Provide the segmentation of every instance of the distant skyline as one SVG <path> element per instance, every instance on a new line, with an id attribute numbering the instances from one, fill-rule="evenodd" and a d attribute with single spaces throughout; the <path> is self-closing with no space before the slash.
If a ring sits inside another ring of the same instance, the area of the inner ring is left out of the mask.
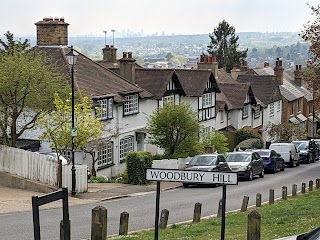
<path id="1" fill-rule="evenodd" d="M 113 1 L 105 0 L 88 1 L 80 0 L 57 0 L 53 1 L 35 0 L 30 1 L 14 0 L 1 2 L 0 17 L 0 33 L 1 37 L 8 30 L 17 36 L 36 36 L 36 28 L 34 24 L 46 17 L 64 17 L 66 22 L 70 24 L 68 30 L 70 36 L 86 35 L 105 36 L 103 31 L 107 31 L 107 37 L 113 36 L 111 30 L 115 29 L 114 37 L 117 38 L 117 33 L 129 31 L 149 35 L 156 32 L 160 35 L 183 34 L 205 34 L 212 33 L 213 29 L 224 19 L 230 24 L 234 26 L 237 32 L 300 32 L 309 20 L 314 20 L 307 2 L 313 6 L 317 6 L 320 0 L 270 0 L 266 1 L 246 0 L 166 0 L 159 1 L 141 0 L 134 1 L 130 0 Z"/>

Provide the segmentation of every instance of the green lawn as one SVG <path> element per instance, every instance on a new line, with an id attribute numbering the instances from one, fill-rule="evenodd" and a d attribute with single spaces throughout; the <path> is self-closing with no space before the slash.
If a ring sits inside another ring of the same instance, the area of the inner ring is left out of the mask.
<path id="1" fill-rule="evenodd" d="M 281 200 L 272 205 L 265 205 L 259 208 L 254 208 L 261 214 L 261 239 L 265 240 L 279 238 L 304 233 L 320 226 L 320 192 L 318 189 L 312 192 L 298 195 L 294 197 L 290 197 L 286 200 Z M 220 239 L 221 219 L 211 218 L 212 219 L 201 220 L 201 223 L 191 223 L 174 225 L 163 230 L 159 230 L 159 240 L 169 239 L 176 240 L 189 240 L 193 239 L 206 240 Z M 246 212 L 228 213 L 226 217 L 226 228 L 225 239 L 232 240 L 232 239 L 236 240 L 247 239 L 247 220 L 250 209 Z M 114 237 L 111 239 L 131 239 L 154 240 L 154 230 L 133 233 L 127 236 L 120 236 Z"/>

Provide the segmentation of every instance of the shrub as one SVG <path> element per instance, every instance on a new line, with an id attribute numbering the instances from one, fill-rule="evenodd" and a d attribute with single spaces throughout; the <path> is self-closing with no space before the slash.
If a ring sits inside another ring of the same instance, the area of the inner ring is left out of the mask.
<path id="1" fill-rule="evenodd" d="M 264 145 L 262 140 L 258 138 L 250 138 L 252 139 L 248 139 L 243 141 L 236 146 L 236 149 L 240 148 L 241 150 L 252 149 L 259 149 L 263 148 L 263 144 Z"/>
<path id="2" fill-rule="evenodd" d="M 236 144 L 238 144 L 245 140 L 254 138 L 261 139 L 261 137 L 259 133 L 252 129 L 248 128 L 241 128 L 243 129 L 238 129 L 236 132 Z"/>
<path id="3" fill-rule="evenodd" d="M 135 184 L 140 185 L 145 184 L 147 183 L 146 176 L 146 169 L 152 167 L 152 162 L 153 162 L 151 153 L 149 152 L 130 152 L 126 157 L 127 171 L 128 183 L 131 184 Z"/>
<path id="4" fill-rule="evenodd" d="M 106 179 L 102 176 L 97 176 L 99 177 L 93 176 L 92 175 L 90 182 L 93 183 L 107 183 L 108 182 L 107 179 Z"/>

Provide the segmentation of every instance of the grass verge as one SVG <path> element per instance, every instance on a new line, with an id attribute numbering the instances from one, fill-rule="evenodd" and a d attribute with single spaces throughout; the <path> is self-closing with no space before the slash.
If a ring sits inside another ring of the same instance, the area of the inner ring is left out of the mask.
<path id="1" fill-rule="evenodd" d="M 266 240 L 279 238 L 308 232 L 320 226 L 320 206 L 319 202 L 320 198 L 320 190 L 298 195 L 294 197 L 290 197 L 286 200 L 277 201 L 274 205 L 265 205 L 255 209 L 261 214 L 261 239 Z M 220 239 L 221 219 L 215 218 L 211 218 L 209 219 L 203 220 L 199 223 L 190 223 L 173 225 L 167 229 L 159 230 L 159 239 L 164 240 L 209 240 Z M 225 239 L 232 240 L 243 240 L 247 239 L 247 221 L 249 209 L 248 212 L 243 212 L 227 213 L 226 218 L 226 226 Z M 149 230 L 133 233 L 126 236 L 118 236 L 110 239 L 129 239 L 154 240 L 154 230 Z"/>

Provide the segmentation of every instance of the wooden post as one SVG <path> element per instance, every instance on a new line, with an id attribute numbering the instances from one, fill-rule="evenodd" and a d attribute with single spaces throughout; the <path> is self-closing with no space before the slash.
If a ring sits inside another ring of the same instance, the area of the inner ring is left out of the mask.
<path id="1" fill-rule="evenodd" d="M 284 186 L 282 188 L 282 198 L 283 200 L 287 200 L 287 188 L 288 187 Z"/>
<path id="2" fill-rule="evenodd" d="M 168 228 L 167 227 L 168 220 L 169 214 L 169 210 L 165 209 L 163 209 L 160 216 L 160 224 L 159 228 L 162 229 Z"/>
<path id="3" fill-rule="evenodd" d="M 202 204 L 198 202 L 195 204 L 194 211 L 193 222 L 200 222 L 201 214 L 201 212 Z"/>
<path id="4" fill-rule="evenodd" d="M 297 186 L 298 185 L 294 184 L 292 186 L 292 196 L 296 196 L 297 194 Z"/>
<path id="5" fill-rule="evenodd" d="M 311 179 L 309 182 L 309 192 L 312 192 L 313 190 L 313 182 Z"/>
<path id="6" fill-rule="evenodd" d="M 270 189 L 269 194 L 269 205 L 275 204 L 274 203 L 274 189 Z"/>
<path id="7" fill-rule="evenodd" d="M 249 196 L 244 196 L 242 205 L 241 210 L 241 212 L 243 212 L 247 210 L 249 200 Z"/>
<path id="8" fill-rule="evenodd" d="M 61 220 L 60 223 L 60 240 L 65 240 L 64 237 L 64 229 L 63 220 Z M 70 220 L 69 221 L 69 229 L 71 229 Z M 70 230 L 69 233 L 69 239 L 71 239 L 70 236 Z"/>
<path id="9" fill-rule="evenodd" d="M 105 240 L 107 237 L 107 209 L 102 206 L 98 206 L 92 209 L 92 214 L 91 233 L 91 240 Z"/>
<path id="10" fill-rule="evenodd" d="M 256 195 L 256 207 L 261 207 L 261 195 L 262 194 L 258 193 Z"/>
<path id="11" fill-rule="evenodd" d="M 261 234 L 261 215 L 255 210 L 248 212 L 248 217 L 247 234 L 247 240 L 260 240 Z"/>
<path id="12" fill-rule="evenodd" d="M 218 209 L 217 217 L 220 218 L 222 217 L 222 199 L 220 199 Z"/>
<path id="13" fill-rule="evenodd" d="M 301 192 L 304 193 L 306 192 L 306 183 L 302 183 L 302 187 Z"/>
<path id="14" fill-rule="evenodd" d="M 320 178 L 316 179 L 316 188 L 319 189 L 320 187 L 320 179 L 318 179 Z"/>
<path id="15" fill-rule="evenodd" d="M 129 216 L 129 213 L 127 212 L 122 212 L 120 215 L 120 222 L 119 231 L 119 235 L 127 235 L 128 233 Z"/>

